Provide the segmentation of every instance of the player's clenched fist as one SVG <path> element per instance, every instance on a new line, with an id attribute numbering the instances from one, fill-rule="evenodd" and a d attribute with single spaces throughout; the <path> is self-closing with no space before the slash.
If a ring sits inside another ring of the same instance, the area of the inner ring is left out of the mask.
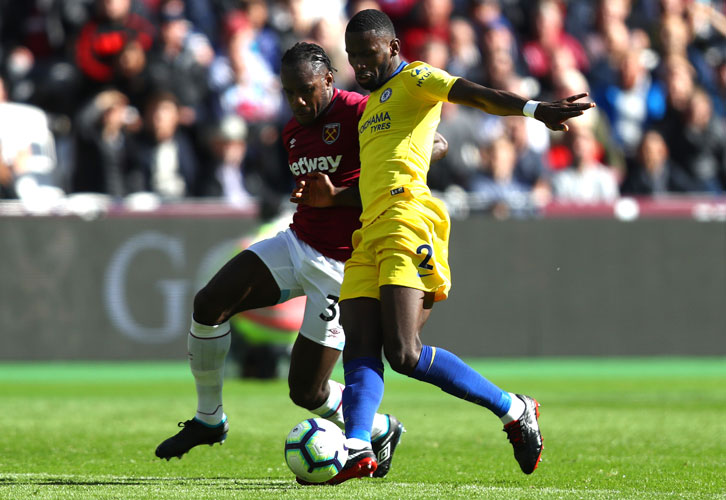
<path id="1" fill-rule="evenodd" d="M 319 172 L 312 172 L 298 182 L 291 194 L 290 201 L 294 203 L 307 205 L 315 207 L 328 207 L 334 205 L 334 197 L 341 189 L 334 186 L 327 175 Z"/>

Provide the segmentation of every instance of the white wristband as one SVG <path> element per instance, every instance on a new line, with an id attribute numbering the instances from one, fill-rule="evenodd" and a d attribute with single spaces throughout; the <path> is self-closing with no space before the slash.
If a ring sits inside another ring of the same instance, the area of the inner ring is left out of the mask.
<path id="1" fill-rule="evenodd" d="M 535 111 L 540 101 L 528 100 L 524 106 L 522 111 L 524 116 L 531 117 L 529 118 L 534 118 Z"/>

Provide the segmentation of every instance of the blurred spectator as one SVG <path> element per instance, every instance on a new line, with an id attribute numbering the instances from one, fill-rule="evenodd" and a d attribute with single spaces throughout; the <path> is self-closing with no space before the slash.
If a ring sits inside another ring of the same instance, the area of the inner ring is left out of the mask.
<path id="1" fill-rule="evenodd" d="M 679 56 L 673 56 L 666 60 L 663 65 L 664 71 L 664 78 L 667 95 L 666 96 L 666 110 L 663 118 L 661 122 L 661 126 L 665 131 L 664 136 L 668 142 L 678 134 L 685 117 L 686 110 L 691 96 L 695 87 L 694 78 L 694 71 L 687 59 Z"/>
<path id="2" fill-rule="evenodd" d="M 589 66 L 586 54 L 580 43 L 573 37 L 564 31 L 564 18 L 561 4 L 554 0 L 543 0 L 538 6 L 535 13 L 535 26 L 533 36 L 523 45 L 523 54 L 530 74 L 535 77 L 544 81 L 552 78 L 552 55 L 557 48 L 569 51 L 577 67 L 581 71 L 586 72 Z"/>
<path id="3" fill-rule="evenodd" d="M 680 170 L 674 167 L 669 157 L 668 147 L 660 133 L 654 130 L 649 130 L 644 135 L 638 150 L 638 154 L 629 165 L 627 174 L 621 188 L 622 195 L 632 195 L 641 196 L 693 191 L 695 187 L 693 181 Z"/>
<path id="4" fill-rule="evenodd" d="M 441 119 L 438 130 L 446 139 L 449 145 L 449 150 L 446 156 L 440 160 L 431 164 L 427 181 L 430 188 L 435 190 L 444 191 L 453 186 L 457 186 L 467 190 L 470 188 L 472 174 L 481 166 L 481 156 L 479 150 L 479 142 L 477 130 L 471 125 L 479 114 L 469 108 L 449 103 L 443 103 Z"/>
<path id="5" fill-rule="evenodd" d="M 172 92 L 176 97 L 180 106 L 180 124 L 190 126 L 199 120 L 206 121 L 208 113 L 206 107 L 209 98 L 208 75 L 208 68 L 214 57 L 214 53 L 209 42 L 203 34 L 194 32 L 190 23 L 184 16 L 184 3 L 180 0 L 169 0 L 161 5 L 159 38 L 149 55 L 148 70 L 149 82 L 154 89 L 162 89 Z"/>
<path id="6" fill-rule="evenodd" d="M 235 115 L 230 115 L 223 119 L 211 135 L 210 141 L 214 159 L 214 165 L 211 177 L 205 189 L 205 195 L 223 198 L 228 204 L 236 206 L 244 206 L 252 204 L 254 197 L 246 190 L 244 176 L 244 163 L 247 152 L 247 126 L 243 119 Z"/>
<path id="7" fill-rule="evenodd" d="M 534 97 L 524 85 L 522 80 L 516 72 L 509 50 L 499 49 L 490 50 L 485 53 L 484 62 L 485 75 L 482 83 L 486 86 L 515 92 L 528 97 Z M 504 134 L 503 118 L 496 115 L 479 113 L 474 118 L 480 144 L 487 144 Z"/>
<path id="8" fill-rule="evenodd" d="M 569 139 L 573 153 L 573 164 L 568 168 L 555 172 L 552 178 L 552 186 L 554 198 L 559 201 L 579 203 L 600 203 L 613 202 L 618 196 L 618 184 L 614 175 L 610 168 L 602 164 L 599 160 L 601 156 L 600 147 L 596 140 L 592 131 L 587 125 L 571 119 Z"/>
<path id="9" fill-rule="evenodd" d="M 514 29 L 509 17 L 505 15 L 502 9 L 502 3 L 498 0 L 476 0 L 470 3 L 471 18 L 479 27 L 486 28 L 497 25 L 501 25 L 513 33 Z"/>
<path id="10" fill-rule="evenodd" d="M 703 186 L 696 186 L 693 172 L 690 168 L 690 159 L 687 155 L 687 151 L 692 150 L 685 144 L 684 133 L 684 125 L 688 120 L 689 111 L 691 100 L 696 88 L 694 77 L 695 72 L 687 59 L 681 56 L 674 55 L 663 63 L 665 75 L 665 84 L 667 91 L 667 103 L 665 115 L 658 125 L 660 131 L 669 147 L 674 167 L 680 170 L 683 175 L 691 178 L 694 183 L 694 190 L 699 191 L 706 188 Z"/>
<path id="11" fill-rule="evenodd" d="M 662 15 L 672 15 L 683 16 L 685 12 L 685 0 L 657 0 Z"/>
<path id="12" fill-rule="evenodd" d="M 716 85 L 713 97 L 714 103 L 714 112 L 723 118 L 726 118 L 726 50 L 719 50 L 716 59 L 716 76 L 715 85 Z"/>
<path id="13" fill-rule="evenodd" d="M 336 87 L 344 89 L 349 89 L 353 88 L 357 85 L 354 78 L 354 72 L 347 60 L 347 55 L 344 42 L 345 24 L 343 19 L 326 17 L 318 20 L 313 26 L 310 35 L 311 41 L 321 46 L 326 52 L 331 60 L 332 66 L 336 69 L 335 76 Z"/>
<path id="14" fill-rule="evenodd" d="M 633 157 L 642 137 L 644 128 L 664 117 L 666 103 L 664 90 L 659 82 L 654 82 L 644 64 L 642 50 L 630 50 L 620 59 L 619 78 L 617 83 L 606 86 L 602 94 L 598 96 L 597 104 L 608 116 L 615 140 L 623 150 L 626 157 Z"/>
<path id="15" fill-rule="evenodd" d="M 62 181 L 58 177 L 54 139 L 49 127 L 46 113 L 38 107 L 22 103 L 8 102 L 4 79 L 0 79 L 0 198 L 18 198 L 28 203 L 41 203 L 44 196 L 58 198 L 63 194 L 59 187 Z"/>
<path id="16" fill-rule="evenodd" d="M 269 25 L 269 13 L 268 2 L 265 0 L 242 0 L 242 9 L 255 33 L 253 44 L 255 50 L 260 53 L 265 60 L 269 63 L 275 73 L 279 73 L 281 53 L 279 37 Z"/>
<path id="17" fill-rule="evenodd" d="M 132 10 L 132 0 L 95 0 L 95 15 L 83 27 L 76 43 L 76 61 L 91 88 L 97 88 L 109 84 L 123 91 L 138 107 L 146 97 L 145 81 L 142 74 L 145 68 L 147 52 L 151 49 L 155 34 L 155 28 L 149 21 Z"/>
<path id="18" fill-rule="evenodd" d="M 511 141 L 515 152 L 515 165 L 512 177 L 516 182 L 528 187 L 530 189 L 548 182 L 549 176 L 549 167 L 545 157 L 542 153 L 535 150 L 530 143 L 528 131 L 528 119 L 520 116 L 509 116 L 504 118 L 504 124 L 507 138 Z"/>
<path id="19" fill-rule="evenodd" d="M 474 16 L 478 18 L 487 17 L 495 18 L 499 21 L 507 25 L 510 30 L 520 39 L 525 38 L 527 33 L 532 33 L 534 28 L 534 13 L 541 0 L 473 0 L 474 10 Z"/>
<path id="20" fill-rule="evenodd" d="M 516 180 L 514 174 L 517 158 L 516 146 L 506 136 L 502 136 L 491 143 L 482 154 L 485 159 L 484 168 L 476 172 L 472 179 L 470 190 L 478 205 L 489 207 L 497 217 L 504 218 L 510 215 L 525 215 L 530 209 L 529 197 L 530 187 Z"/>
<path id="21" fill-rule="evenodd" d="M 622 25 L 639 40 L 644 36 L 648 37 L 647 31 L 652 23 L 659 16 L 657 0 L 598 0 L 592 1 L 576 0 L 568 2 L 565 25 L 567 32 L 576 37 L 583 45 L 591 62 L 602 57 L 608 51 L 607 46 L 611 42 L 605 40 L 610 26 L 617 25 Z M 621 41 L 626 44 L 627 39 Z"/>
<path id="22" fill-rule="evenodd" d="M 392 20 L 396 25 L 399 18 L 402 15 L 408 14 L 408 12 L 413 6 L 417 0 L 389 1 L 384 0 L 380 2 L 376 0 L 348 0 L 345 12 L 349 19 L 362 10 L 369 9 L 378 9 L 384 11 Z M 396 11 L 396 7 L 405 4 L 405 11 L 401 12 Z"/>
<path id="23" fill-rule="evenodd" d="M 580 1 L 575 0 L 567 3 L 567 7 L 564 18 L 564 27 L 565 31 L 577 39 L 582 45 L 589 57 L 596 53 L 599 45 L 599 41 L 600 33 L 603 27 L 602 9 L 603 5 L 629 3 L 629 0 L 613 0 L 611 3 L 606 0 Z M 595 47 L 595 52 L 591 49 Z"/>
<path id="24" fill-rule="evenodd" d="M 722 193 L 726 187 L 726 129 L 726 125 L 722 119 L 713 113 L 712 103 L 707 93 L 702 88 L 696 88 L 688 101 L 683 123 L 679 134 L 673 134 L 668 144 L 674 161 L 680 170 L 692 179 L 698 190 L 713 193 Z"/>
<path id="25" fill-rule="evenodd" d="M 515 64 L 509 51 L 501 50 L 497 50 L 488 53 L 484 63 L 485 73 L 484 83 L 491 88 L 503 89 L 510 85 L 513 79 L 520 78 L 516 71 Z"/>
<path id="26" fill-rule="evenodd" d="M 323 5 L 317 0 L 281 0 L 270 4 L 270 13 L 269 17 L 271 26 L 275 31 L 279 39 L 279 45 L 283 51 L 300 41 L 308 39 L 315 23 L 319 20 L 325 18 L 332 20 L 343 18 L 345 14 L 345 2 L 341 0 L 327 0 Z M 279 60 L 274 63 L 279 65 Z"/>
<path id="27" fill-rule="evenodd" d="M 513 63 L 514 71 L 518 74 L 527 74 L 528 69 L 526 63 L 521 55 L 516 37 L 507 24 L 502 22 L 493 22 L 482 27 L 481 40 L 481 49 L 482 57 L 485 62 L 495 54 L 502 52 L 507 53 Z M 488 76 L 485 69 L 485 74 L 476 82 L 481 83 L 487 81 Z"/>
<path id="28" fill-rule="evenodd" d="M 261 206 L 260 211 L 267 211 L 269 216 L 280 211 L 280 205 L 288 203 L 289 194 L 294 186 L 294 180 L 287 161 L 287 153 L 281 144 L 279 129 L 271 125 L 260 127 L 250 126 L 248 132 L 248 146 L 244 164 L 244 181 L 246 190 L 253 195 Z"/>
<path id="29" fill-rule="evenodd" d="M 444 41 L 434 38 L 432 38 L 425 43 L 421 48 L 420 55 L 422 60 L 437 68 L 445 68 L 449 60 L 449 50 L 448 46 Z"/>
<path id="30" fill-rule="evenodd" d="M 692 42 L 695 47 L 704 54 L 705 59 L 709 60 L 709 53 L 710 49 L 722 42 L 724 36 L 726 36 L 726 15 L 718 9 L 723 10 L 724 6 L 723 2 L 714 2 L 710 0 L 704 1 L 687 2 L 685 15 L 691 34 Z M 717 3 L 721 5 L 713 5 Z"/>
<path id="31" fill-rule="evenodd" d="M 0 144 L 0 200 L 9 199 L 16 199 L 17 195 L 15 191 L 14 183 L 14 173 L 11 167 L 6 162 L 2 150 L 2 144 Z"/>
<path id="32" fill-rule="evenodd" d="M 5 2 L 0 13 L 0 62 L 5 61 L 1 71 L 7 78 L 12 100 L 37 105 L 50 112 L 69 112 L 74 109 L 78 72 L 68 58 L 68 48 L 80 27 L 88 18 L 88 5 L 94 0 L 27 0 Z M 2 56 L 5 48 L 7 57 Z"/>
<path id="33" fill-rule="evenodd" d="M 226 9 L 232 8 L 238 6 L 235 0 L 230 7 L 228 0 L 183 0 L 185 17 L 191 22 L 195 29 L 202 34 L 212 44 L 213 50 L 217 50 L 220 45 L 219 32 L 220 20 Z"/>
<path id="34" fill-rule="evenodd" d="M 631 34 L 623 20 L 612 20 L 601 27 L 602 31 L 596 40 L 590 40 L 590 58 L 591 64 L 587 74 L 590 86 L 597 95 L 603 94 L 606 87 L 613 85 L 617 85 L 619 80 L 619 74 L 623 59 L 631 49 Z"/>
<path id="35" fill-rule="evenodd" d="M 613 137 L 609 120 L 601 107 L 595 107 L 577 119 L 581 121 L 587 121 L 597 141 L 603 148 L 603 162 L 619 171 L 624 171 L 625 165 L 625 159 L 622 149 Z M 554 83 L 553 100 L 559 100 L 583 92 L 589 92 L 590 88 L 586 79 L 582 73 L 575 69 L 571 69 L 557 74 Z M 552 140 L 553 144 L 549 152 L 550 166 L 555 169 L 563 168 L 572 163 L 572 155 L 566 143 L 566 134 L 552 134 Z"/>
<path id="36" fill-rule="evenodd" d="M 154 193 L 164 200 L 177 200 L 187 197 L 196 197 L 202 195 L 203 178 L 199 168 L 197 156 L 190 140 L 184 131 L 179 128 L 179 107 L 174 95 L 167 92 L 160 92 L 151 96 L 144 109 L 144 129 L 134 136 L 131 146 L 132 161 L 140 170 L 143 177 L 143 190 Z"/>
<path id="37" fill-rule="evenodd" d="M 715 86 L 713 69 L 709 66 L 701 52 L 692 44 L 692 34 L 686 21 L 681 13 L 670 13 L 666 12 L 661 16 L 659 24 L 658 40 L 662 61 L 666 61 L 673 57 L 681 57 L 687 59 L 695 71 L 695 80 L 703 87 L 712 92 Z M 662 77 L 663 65 L 657 70 Z M 677 6 L 672 8 L 679 9 Z"/>
<path id="38" fill-rule="evenodd" d="M 375 8 L 383 11 L 396 23 L 411 15 L 413 9 L 420 2 L 417 0 L 380 0 L 371 2 L 370 0 L 354 0 L 350 2 L 351 5 L 348 14 L 350 18 L 357 12 L 366 8 Z M 376 4 L 371 7 L 371 3 Z"/>
<path id="39" fill-rule="evenodd" d="M 71 192 L 76 192 L 105 194 L 119 200 L 127 195 L 144 189 L 142 177 L 129 155 L 129 143 L 132 130 L 140 125 L 138 111 L 129 105 L 128 97 L 116 90 L 106 90 L 99 93 L 83 106 L 75 120 L 74 139 L 75 153 L 71 181 Z"/>
<path id="40" fill-rule="evenodd" d="M 433 40 L 448 44 L 450 36 L 450 28 L 449 21 L 453 8 L 453 0 L 421 0 L 414 8 L 410 21 L 403 23 L 403 27 L 397 33 L 401 41 L 401 51 L 404 60 L 410 61 L 423 60 L 422 53 L 423 48 L 426 43 Z"/>
<path id="41" fill-rule="evenodd" d="M 210 70 L 211 86 L 219 96 L 217 116 L 221 117 L 231 114 L 239 114 L 247 123 L 268 122 L 276 122 L 282 107 L 282 100 L 279 81 L 269 64 L 253 46 L 254 32 L 244 13 L 235 10 L 225 20 L 226 43 L 224 55 L 216 57 Z"/>
<path id="42" fill-rule="evenodd" d="M 461 76 L 471 81 L 482 81 L 481 68 L 482 57 L 478 46 L 477 35 L 472 25 L 467 19 L 461 18 L 455 18 L 450 21 L 450 33 L 449 48 L 450 56 L 445 68 L 451 74 Z"/>
<path id="43" fill-rule="evenodd" d="M 522 73 L 525 68 L 524 60 L 520 56 L 521 51 L 519 45 L 523 33 L 528 33 L 530 28 L 530 21 L 522 16 L 524 10 L 533 11 L 523 4 L 533 3 L 527 0 L 518 2 L 494 0 L 475 0 L 470 3 L 470 18 L 481 40 L 483 55 L 504 48 L 509 50 L 516 64 L 518 72 Z"/>

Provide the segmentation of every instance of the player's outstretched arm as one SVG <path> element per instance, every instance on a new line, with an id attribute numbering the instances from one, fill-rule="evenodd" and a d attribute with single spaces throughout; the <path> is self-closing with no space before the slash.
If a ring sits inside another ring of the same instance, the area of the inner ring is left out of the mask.
<path id="1" fill-rule="evenodd" d="M 453 103 L 465 105 L 476 108 L 491 114 L 503 116 L 510 115 L 520 115 L 531 116 L 541 121 L 549 128 L 556 131 L 568 131 L 568 126 L 564 123 L 571 118 L 582 115 L 586 111 L 596 105 L 590 102 L 576 102 L 589 94 L 583 93 L 571 96 L 559 101 L 549 102 L 540 102 L 530 101 L 516 94 L 506 91 L 488 88 L 469 81 L 461 77 L 454 84 L 448 93 L 448 100 Z"/>
<path id="2" fill-rule="evenodd" d="M 297 204 L 305 204 L 313 207 L 350 206 L 361 207 L 360 193 L 357 184 L 349 187 L 338 187 L 334 186 L 327 175 L 320 172 L 312 172 L 303 179 L 297 182 L 297 185 L 291 194 L 290 201 Z"/>

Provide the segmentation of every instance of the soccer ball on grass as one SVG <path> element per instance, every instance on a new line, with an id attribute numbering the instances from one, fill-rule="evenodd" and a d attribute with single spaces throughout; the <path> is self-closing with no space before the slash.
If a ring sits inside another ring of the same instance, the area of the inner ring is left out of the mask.
<path id="1" fill-rule="evenodd" d="M 345 435 L 333 422 L 320 418 L 311 418 L 301 422 L 292 429 L 286 438 L 284 450 L 286 463 L 293 473 L 299 478 L 312 483 L 322 483 L 335 476 L 344 467 L 349 452 L 345 446 Z"/>

